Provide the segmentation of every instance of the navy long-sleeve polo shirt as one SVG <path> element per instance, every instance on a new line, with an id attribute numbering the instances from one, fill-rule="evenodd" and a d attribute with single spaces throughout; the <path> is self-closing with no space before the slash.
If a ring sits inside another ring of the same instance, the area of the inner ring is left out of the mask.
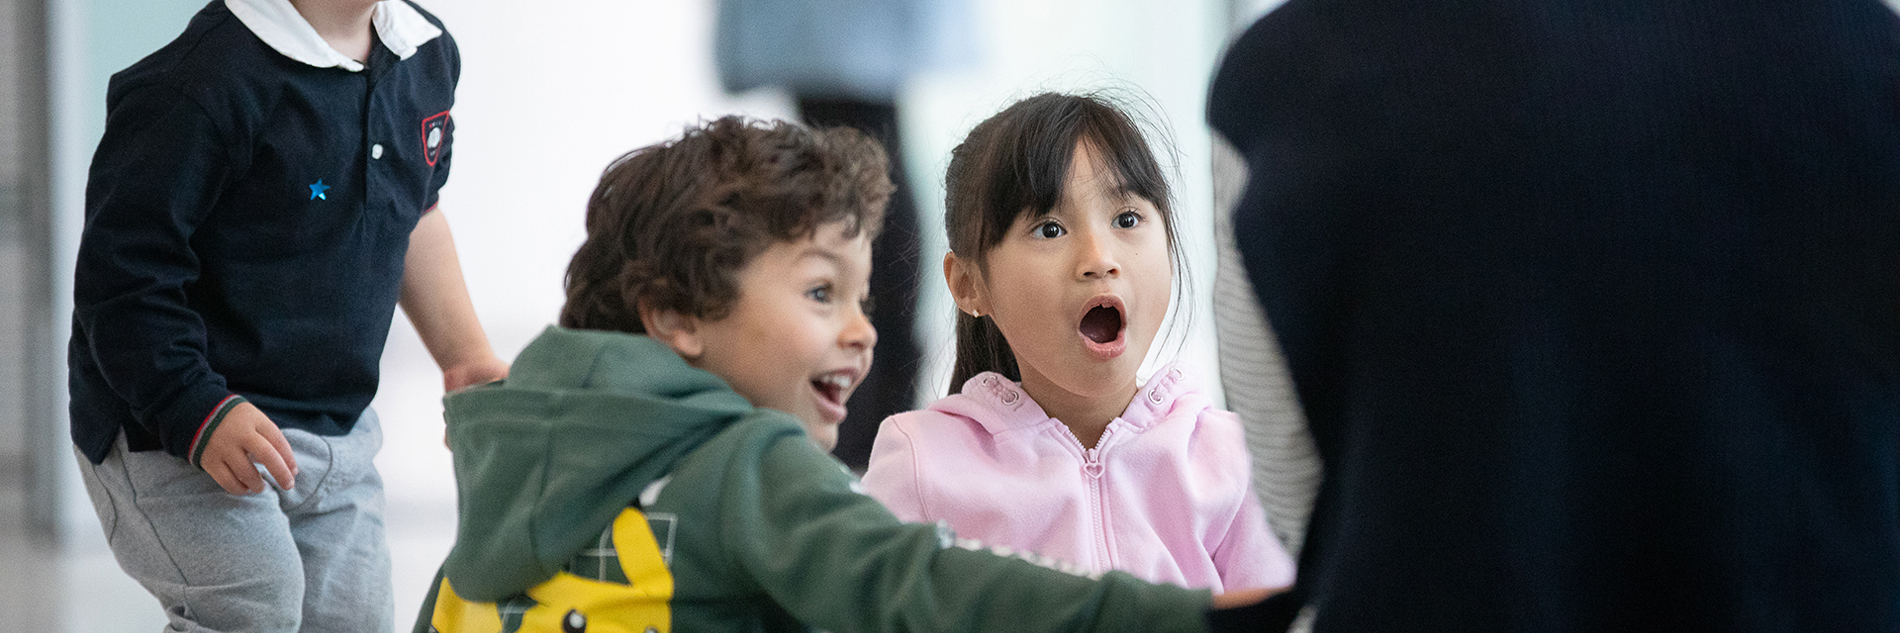
<path id="1" fill-rule="evenodd" d="M 75 301 L 68 364 L 72 439 L 89 460 L 100 463 L 121 431 L 131 451 L 162 449 L 189 458 L 208 421 L 241 395 L 282 426 L 329 436 L 346 433 L 376 393 L 379 362 L 399 292 L 410 232 L 432 207 L 449 171 L 452 126 L 448 115 L 460 69 L 457 48 L 445 31 L 402 59 L 379 43 L 361 72 L 296 62 L 262 40 L 220 0 L 211 1 L 176 40 L 110 79 L 107 128 L 90 167 L 84 227 L 75 274 Z"/>

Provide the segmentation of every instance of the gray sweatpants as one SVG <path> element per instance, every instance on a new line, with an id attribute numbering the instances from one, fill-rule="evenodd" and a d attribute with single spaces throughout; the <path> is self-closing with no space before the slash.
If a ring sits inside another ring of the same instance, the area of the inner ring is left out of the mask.
<path id="1" fill-rule="evenodd" d="M 268 485 L 265 492 L 239 496 L 226 493 L 207 473 L 163 451 L 127 452 L 123 434 L 103 462 L 95 466 L 81 454 L 79 460 L 86 487 L 119 565 L 157 598 L 169 616 L 168 632 L 391 632 L 393 624 L 390 559 L 384 533 L 383 485 L 372 461 L 383 440 L 376 414 L 367 409 L 347 436 L 325 437 L 294 429 L 283 430 L 299 466 L 294 488 L 287 491 Z"/>

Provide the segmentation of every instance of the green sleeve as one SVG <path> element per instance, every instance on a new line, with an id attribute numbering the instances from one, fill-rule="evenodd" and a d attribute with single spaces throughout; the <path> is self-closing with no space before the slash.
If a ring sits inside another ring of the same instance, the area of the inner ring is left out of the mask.
<path id="1" fill-rule="evenodd" d="M 436 600 L 444 577 L 440 567 L 426 594 L 420 609 L 415 623 L 412 629 L 412 633 L 433 633 L 432 623 Z"/>
<path id="2" fill-rule="evenodd" d="M 1148 584 L 1118 571 L 1094 580 L 1039 566 L 1028 561 L 952 546 L 949 532 L 930 525 L 900 523 L 888 510 L 863 493 L 855 478 L 801 435 L 784 435 L 762 447 L 756 470 L 735 464 L 727 473 L 722 519 L 726 546 L 736 564 L 773 600 L 807 625 L 840 633 L 887 631 L 973 631 L 1014 630 L 1059 631 L 1197 632 L 1203 630 L 1208 592 Z"/>

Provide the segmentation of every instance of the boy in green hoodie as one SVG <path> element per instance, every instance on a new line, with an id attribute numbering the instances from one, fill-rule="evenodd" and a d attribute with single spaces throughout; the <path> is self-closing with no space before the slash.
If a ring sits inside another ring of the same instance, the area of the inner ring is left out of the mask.
<path id="1" fill-rule="evenodd" d="M 876 335 L 865 316 L 871 248 L 891 186 L 882 149 L 858 132 L 726 118 L 689 130 L 679 139 L 634 151 L 609 166 L 589 204 L 587 239 L 570 264 L 561 327 L 550 327 L 519 355 L 507 380 L 454 394 L 445 401 L 461 507 L 457 538 L 415 627 L 415 632 L 592 631 L 989 631 L 1199 631 L 1210 602 L 1207 592 L 1146 584 L 1117 571 L 1094 580 L 1061 571 L 1051 562 L 959 542 L 942 526 L 902 523 L 863 492 L 856 478 L 828 455 L 850 394 L 869 368 Z"/>

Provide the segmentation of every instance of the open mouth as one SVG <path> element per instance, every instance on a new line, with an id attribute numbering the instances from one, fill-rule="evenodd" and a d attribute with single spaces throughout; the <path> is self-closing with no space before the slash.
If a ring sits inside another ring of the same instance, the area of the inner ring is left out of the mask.
<path id="1" fill-rule="evenodd" d="M 1126 322 L 1123 306 L 1119 299 L 1111 295 L 1106 295 L 1095 299 L 1081 317 L 1077 326 L 1079 335 L 1083 338 L 1085 347 L 1101 358 L 1113 358 L 1120 355 L 1126 346 L 1124 335 Z"/>
<path id="2" fill-rule="evenodd" d="M 852 378 L 845 372 L 832 372 L 811 380 L 812 386 L 825 401 L 835 405 L 842 406 L 848 395 Z"/>
<path id="3" fill-rule="evenodd" d="M 1100 344 L 1106 344 L 1112 342 L 1119 337 L 1122 330 L 1123 320 L 1119 310 L 1107 305 L 1100 305 L 1090 309 L 1082 318 L 1079 328 L 1082 334 L 1090 340 Z"/>

